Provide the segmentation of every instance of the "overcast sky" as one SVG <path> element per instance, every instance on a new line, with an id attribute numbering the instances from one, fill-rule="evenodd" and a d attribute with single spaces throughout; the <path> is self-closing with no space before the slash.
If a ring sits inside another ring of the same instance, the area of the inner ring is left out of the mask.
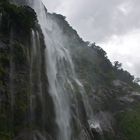
<path id="1" fill-rule="evenodd" d="M 72 25 L 74 29 L 76 29 L 79 35 L 86 41 L 96 42 L 100 46 L 107 51 L 109 59 L 110 57 L 111 61 L 113 61 L 117 60 L 123 63 L 123 67 L 138 77 L 140 77 L 140 21 L 140 0 L 42 0 L 46 6 L 49 12 L 55 12 L 63 15 L 67 17 L 68 22 Z"/>

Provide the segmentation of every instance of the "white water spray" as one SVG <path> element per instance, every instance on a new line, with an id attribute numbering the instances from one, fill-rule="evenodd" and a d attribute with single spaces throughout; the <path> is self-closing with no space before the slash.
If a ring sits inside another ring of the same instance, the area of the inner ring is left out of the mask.
<path id="1" fill-rule="evenodd" d="M 93 112 L 91 107 L 88 101 L 88 97 L 85 92 L 84 88 L 82 84 L 78 79 L 75 73 L 74 67 L 70 53 L 68 49 L 66 41 L 64 41 L 64 36 L 61 30 L 57 24 L 47 13 L 44 6 L 40 0 L 35 1 L 31 3 L 32 6 L 35 10 L 37 14 L 38 20 L 42 30 L 46 47 L 45 54 L 46 52 L 46 63 L 47 75 L 49 83 L 49 90 L 50 94 L 52 97 L 55 108 L 56 120 L 56 125 L 57 123 L 59 129 L 58 133 L 57 140 L 71 140 L 72 136 L 71 119 L 71 97 L 74 96 L 73 93 L 69 93 L 66 87 L 67 84 L 70 88 L 71 87 L 74 91 L 72 83 L 74 80 L 74 82 L 79 88 L 79 90 L 83 99 L 83 101 L 87 115 L 87 116 L 89 120 L 93 120 Z M 94 126 L 94 120 L 93 122 L 92 126 L 93 124 Z"/>

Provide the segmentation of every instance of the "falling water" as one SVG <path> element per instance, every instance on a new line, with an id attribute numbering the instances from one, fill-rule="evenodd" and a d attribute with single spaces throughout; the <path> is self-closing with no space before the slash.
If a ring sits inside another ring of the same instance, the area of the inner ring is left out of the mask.
<path id="1" fill-rule="evenodd" d="M 56 122 L 59 128 L 58 137 L 59 140 L 70 140 L 71 133 L 70 124 L 70 110 L 68 94 L 66 92 L 65 86 L 64 86 L 67 80 L 66 74 L 67 74 L 65 69 L 64 67 L 64 63 L 65 61 L 68 62 L 70 61 L 67 56 L 68 56 L 66 49 L 62 46 L 61 42 L 56 42 L 58 41 L 54 38 L 58 38 L 59 36 L 54 35 L 54 32 L 52 32 L 53 28 L 52 25 L 53 27 L 52 23 L 49 23 L 49 21 L 46 16 L 45 10 L 41 2 L 37 1 L 39 2 L 34 2 L 34 7 L 37 13 L 39 21 L 40 24 L 45 38 L 45 42 L 47 47 L 46 50 L 46 59 L 47 73 L 49 84 L 49 90 L 54 102 L 55 106 L 56 118 Z"/>
<path id="2" fill-rule="evenodd" d="M 32 33 L 31 44 L 31 48 L 30 65 L 30 86 L 31 84 L 30 88 L 31 92 L 29 93 L 33 93 L 30 96 L 30 110 L 31 116 L 30 114 L 31 119 L 31 123 L 35 124 L 36 122 L 36 116 L 35 112 L 36 113 L 35 109 L 36 109 L 38 104 L 36 103 L 39 102 L 41 108 L 41 112 L 42 111 L 40 115 L 41 120 L 40 121 L 42 129 L 44 127 L 45 117 L 45 103 L 43 95 L 42 83 L 41 74 L 41 67 L 42 63 L 41 56 L 41 50 L 39 34 L 38 32 L 33 30 Z M 38 131 L 37 133 L 39 133 Z"/>
<path id="3" fill-rule="evenodd" d="M 73 93 L 69 93 L 66 87 L 66 85 L 70 86 L 70 87 L 74 86 L 72 84 L 73 80 L 77 85 L 79 88 L 79 90 L 83 99 L 84 104 L 88 119 L 89 119 L 90 125 L 97 125 L 93 120 L 93 112 L 90 105 L 89 106 L 88 98 L 85 92 L 84 88 L 82 84 L 78 79 L 75 73 L 74 67 L 70 53 L 66 43 L 64 42 L 63 38 L 63 34 L 59 27 L 58 27 L 56 22 L 55 22 L 47 15 L 44 7 L 40 0 L 38 0 L 33 2 L 32 4 L 37 14 L 39 22 L 41 26 L 42 32 L 43 32 L 46 46 L 46 59 L 47 73 L 49 84 L 49 91 L 53 99 L 54 104 L 55 106 L 56 120 L 56 124 L 57 124 L 59 129 L 58 136 L 58 140 L 71 140 L 71 136 L 72 130 L 70 123 L 71 125 L 71 97 L 74 97 Z"/>
<path id="4" fill-rule="evenodd" d="M 95 127 L 99 125 L 97 121 L 94 120 L 94 116 L 93 111 L 89 103 L 89 100 L 87 95 L 84 89 L 84 87 L 76 75 L 74 65 L 72 61 L 70 49 L 69 49 L 67 40 L 66 39 L 63 34 L 62 30 L 60 28 L 47 12 L 44 6 L 41 1 L 42 0 L 29 0 L 28 3 L 36 11 L 39 23 L 41 27 L 44 37 L 44 39 L 46 47 L 45 53 L 46 61 L 46 73 L 48 78 L 49 86 L 49 92 L 53 100 L 53 101 L 55 108 L 55 112 L 56 118 L 55 120 L 58 128 L 57 139 L 58 140 L 69 140 L 73 139 L 72 136 L 72 128 L 71 124 L 72 120 L 72 103 L 77 104 L 77 100 L 75 96 L 75 84 L 78 88 L 79 92 L 81 95 L 84 106 L 85 112 L 86 110 L 87 121 L 91 127 Z M 34 93 L 31 97 L 30 101 L 31 115 L 32 116 L 31 120 L 34 121 L 34 105 L 37 103 L 34 103 L 34 99 L 36 96 L 40 100 L 42 108 L 42 121 L 45 120 L 45 102 L 43 98 L 42 87 L 41 82 L 40 71 L 38 68 L 38 89 L 39 89 L 37 93 L 35 91 Z M 40 54 L 41 56 L 40 49 L 39 44 L 40 44 L 38 35 L 39 34 L 34 31 L 32 33 L 32 45 L 31 68 L 31 86 L 33 83 L 32 72 L 33 66 L 33 62 L 37 60 L 40 60 Z M 45 139 L 38 130 L 34 136 L 34 140 L 36 140 L 38 136 L 40 140 L 45 140 Z M 36 66 L 40 68 L 40 62 L 41 61 L 37 62 Z M 77 106 L 75 106 L 75 110 L 77 110 Z M 69 86 L 70 88 L 72 90 L 69 90 Z"/>

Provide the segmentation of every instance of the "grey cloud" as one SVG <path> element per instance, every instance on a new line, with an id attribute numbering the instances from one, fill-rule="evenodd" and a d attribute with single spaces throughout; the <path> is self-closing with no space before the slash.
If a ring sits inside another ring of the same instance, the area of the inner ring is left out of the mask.
<path id="1" fill-rule="evenodd" d="M 53 0 L 50 0 L 46 1 L 46 5 L 48 5 L 48 9 L 52 11 L 60 12 L 66 16 L 68 20 L 84 39 L 92 41 L 96 41 L 98 42 L 102 41 L 107 38 L 113 34 L 123 34 L 127 32 L 133 28 L 139 28 L 140 26 L 140 1 L 138 0 L 75 0 L 59 0 L 51 1 Z M 121 8 L 121 4 L 123 9 L 130 10 L 126 16 L 120 8 L 119 10 L 119 5 Z M 65 3 L 64 8 L 62 5 Z M 124 3 L 124 8 L 123 6 Z M 126 3 L 126 8 L 125 6 Z"/>

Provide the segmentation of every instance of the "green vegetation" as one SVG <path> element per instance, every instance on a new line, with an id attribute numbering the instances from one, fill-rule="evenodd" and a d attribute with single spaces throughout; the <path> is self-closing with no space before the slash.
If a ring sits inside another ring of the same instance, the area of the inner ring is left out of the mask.
<path id="1" fill-rule="evenodd" d="M 122 136 L 123 136 L 124 140 L 126 139 L 127 140 L 139 140 L 140 138 L 140 106 L 135 107 L 133 110 L 129 110 L 119 114 L 117 117 L 117 121 L 119 129 L 119 133 L 120 131 Z"/>
<path id="2" fill-rule="evenodd" d="M 10 28 L 12 28 L 17 31 L 20 32 L 20 31 L 25 32 L 29 32 L 31 28 L 34 28 L 35 26 L 35 24 L 37 20 L 36 14 L 33 9 L 28 6 L 18 6 L 11 4 L 8 2 L 5 1 L 0 3 L 0 12 L 2 16 L 1 30 L 7 33 L 8 32 L 12 29 Z"/>
<path id="3" fill-rule="evenodd" d="M 117 78 L 120 80 L 130 84 L 133 83 L 134 85 L 134 76 L 129 73 L 129 72 L 122 69 L 122 64 L 117 61 L 115 61 L 113 67 L 114 72 Z"/>

